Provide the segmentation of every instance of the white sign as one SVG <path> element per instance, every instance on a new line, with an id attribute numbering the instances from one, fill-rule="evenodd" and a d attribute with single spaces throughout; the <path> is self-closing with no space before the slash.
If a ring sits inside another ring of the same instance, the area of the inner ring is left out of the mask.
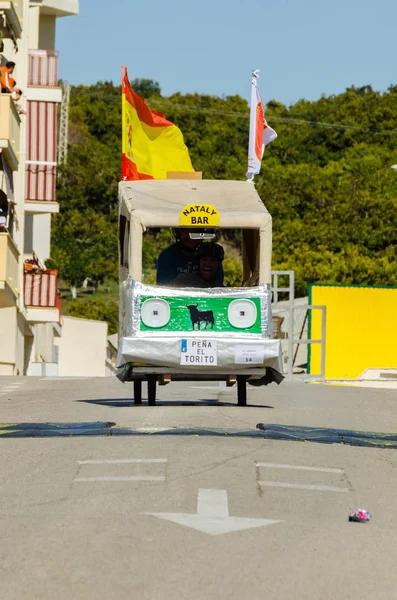
<path id="1" fill-rule="evenodd" d="M 261 346 L 245 345 L 240 344 L 235 346 L 235 364 L 243 364 L 262 365 L 264 361 L 265 351 L 265 347 Z"/>
<path id="2" fill-rule="evenodd" d="M 170 521 L 212 535 L 218 535 L 280 523 L 283 521 L 271 519 L 239 517 L 229 516 L 228 501 L 227 491 L 220 489 L 198 489 L 197 514 L 185 513 L 144 513 L 146 514 L 161 519 Z"/>
<path id="3" fill-rule="evenodd" d="M 201 339 L 181 339 L 181 353 L 180 364 L 186 366 L 217 366 L 217 341 Z"/>

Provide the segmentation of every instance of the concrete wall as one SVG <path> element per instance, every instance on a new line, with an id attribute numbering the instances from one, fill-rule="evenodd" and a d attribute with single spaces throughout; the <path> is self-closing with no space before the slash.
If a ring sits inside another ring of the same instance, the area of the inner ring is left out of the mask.
<path id="1" fill-rule="evenodd" d="M 99 321 L 89 320 L 70 317 L 63 317 L 62 336 L 54 341 L 59 348 L 58 361 L 58 374 L 61 376 L 90 376 L 103 377 L 107 374 L 105 368 L 106 360 L 107 334 L 107 323 Z"/>
<path id="2" fill-rule="evenodd" d="M 28 43 L 29 49 L 36 50 L 34 49 L 39 49 L 39 25 L 40 9 L 37 5 L 37 7 L 30 7 L 28 15 Z"/>
<path id="3" fill-rule="evenodd" d="M 34 251 L 36 255 L 43 264 L 44 260 L 50 257 L 50 247 L 51 225 L 51 215 L 47 213 L 48 214 L 25 215 L 25 233 L 24 254 L 30 254 Z"/>
<path id="4" fill-rule="evenodd" d="M 33 335 L 25 335 L 24 342 L 25 342 L 24 347 L 24 375 L 30 375 L 30 365 L 34 360 L 35 339 Z"/>
<path id="5" fill-rule="evenodd" d="M 31 359 L 35 362 L 46 362 L 51 363 L 55 362 L 54 333 L 54 328 L 53 323 L 38 323 L 34 325 L 34 352 Z"/>
<path id="6" fill-rule="evenodd" d="M 11 307 L 9 308 L 4 308 L 0 309 L 0 364 L 15 364 L 16 356 L 17 333 L 16 330 L 16 307 Z"/>
<path id="7" fill-rule="evenodd" d="M 30 214 L 25 214 L 25 230 L 24 249 L 24 254 L 31 255 L 33 252 L 33 231 L 34 223 L 33 221 L 34 215 Z"/>
<path id="8" fill-rule="evenodd" d="M 24 375 L 24 320 L 15 307 L 9 307 L 0 309 L 0 375 Z"/>
<path id="9" fill-rule="evenodd" d="M 42 0 L 41 10 L 42 14 L 46 14 L 55 15 L 59 17 L 71 15 L 77 15 L 79 12 L 79 0 Z"/>
<path id="10" fill-rule="evenodd" d="M 24 375 L 25 361 L 25 324 L 25 320 L 19 311 L 17 313 L 17 329 L 16 352 L 15 375 Z"/>
<path id="11" fill-rule="evenodd" d="M 54 50 L 55 48 L 56 19 L 56 17 L 51 15 L 41 15 L 39 25 L 39 48 L 43 50 Z"/>

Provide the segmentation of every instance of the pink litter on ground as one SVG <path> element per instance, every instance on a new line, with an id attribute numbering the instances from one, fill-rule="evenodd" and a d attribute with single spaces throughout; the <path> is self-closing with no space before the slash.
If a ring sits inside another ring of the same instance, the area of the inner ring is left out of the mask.
<path id="1" fill-rule="evenodd" d="M 352 511 L 351 511 L 349 515 L 349 521 L 364 523 L 368 522 L 371 519 L 372 515 L 367 511 L 363 509 L 356 509 Z"/>

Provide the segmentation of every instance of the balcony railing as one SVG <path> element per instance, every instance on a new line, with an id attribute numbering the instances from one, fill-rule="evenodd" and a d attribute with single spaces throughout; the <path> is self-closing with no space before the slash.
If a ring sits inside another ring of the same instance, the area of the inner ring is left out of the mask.
<path id="1" fill-rule="evenodd" d="M 58 51 L 52 50 L 29 50 L 29 57 L 28 85 L 32 86 L 47 87 L 58 87 Z"/>
<path id="2" fill-rule="evenodd" d="M 9 306 L 13 304 L 18 296 L 18 261 L 19 253 L 15 244 L 12 240 L 9 233 L 5 232 L 0 232 L 0 307 Z M 11 300 L 13 295 L 14 302 Z"/>
<path id="3" fill-rule="evenodd" d="M 58 275 L 57 271 L 47 270 L 40 273 L 24 273 L 24 301 L 26 307 L 56 308 L 60 311 L 61 304 L 58 289 Z"/>
<path id="4" fill-rule="evenodd" d="M 0 147 L 4 153 L 9 164 L 14 171 L 18 169 L 20 146 L 20 119 L 11 96 L 7 94 L 0 94 Z"/>

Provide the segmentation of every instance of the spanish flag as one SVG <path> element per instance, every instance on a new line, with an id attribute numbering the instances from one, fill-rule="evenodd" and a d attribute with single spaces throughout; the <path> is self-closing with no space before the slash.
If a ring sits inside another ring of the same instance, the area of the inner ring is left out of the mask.
<path id="1" fill-rule="evenodd" d="M 122 71 L 122 180 L 163 179 L 167 179 L 167 172 L 173 171 L 186 172 L 194 172 L 187 148 L 184 143 L 183 136 L 179 128 L 167 120 L 161 113 L 151 110 L 142 98 L 133 91 L 130 85 L 127 73 L 127 68 L 123 66 Z"/>

